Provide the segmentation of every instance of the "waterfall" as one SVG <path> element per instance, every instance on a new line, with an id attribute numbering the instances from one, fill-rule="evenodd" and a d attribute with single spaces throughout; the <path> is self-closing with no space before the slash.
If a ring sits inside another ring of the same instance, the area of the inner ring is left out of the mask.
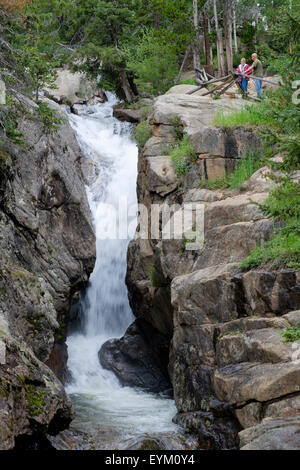
<path id="1" fill-rule="evenodd" d="M 120 201 L 126 201 L 130 212 L 129 222 L 131 227 L 135 227 L 137 206 L 136 191 L 137 167 L 137 147 L 130 137 L 132 126 L 128 123 L 122 123 L 113 117 L 113 105 L 117 103 L 115 95 L 109 92 L 107 103 L 80 107 L 78 115 L 70 114 L 69 118 L 83 153 L 92 163 L 95 173 L 94 181 L 87 187 L 87 191 L 97 238 L 97 255 L 96 264 L 82 303 L 82 309 L 84 313 L 82 332 L 72 334 L 68 339 L 69 367 L 73 380 L 67 389 L 72 398 L 76 413 L 74 426 L 101 441 L 102 448 L 121 449 L 126 447 L 126 443 L 135 438 L 172 433 L 178 428 L 171 422 L 176 410 L 172 400 L 127 387 L 121 387 L 114 374 L 101 368 L 98 358 L 98 352 L 105 341 L 111 338 L 121 337 L 134 318 L 129 305 L 125 281 L 127 249 L 130 237 L 123 233 L 115 239 L 105 239 L 105 234 L 120 228 L 116 224 L 116 214 L 121 213 L 118 217 L 124 218 L 124 208 L 119 209 Z"/>

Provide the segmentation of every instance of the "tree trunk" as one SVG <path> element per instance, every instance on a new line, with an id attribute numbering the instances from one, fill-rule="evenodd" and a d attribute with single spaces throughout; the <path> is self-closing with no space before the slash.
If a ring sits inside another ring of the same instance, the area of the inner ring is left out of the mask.
<path id="1" fill-rule="evenodd" d="M 294 41 L 290 40 L 289 45 L 289 50 L 290 54 L 293 54 L 293 48 L 294 50 L 293 46 L 293 42 Z M 292 0 L 290 0 L 289 5 L 290 10 L 292 10 Z"/>
<path id="2" fill-rule="evenodd" d="M 199 69 L 200 70 L 201 69 L 200 54 L 200 40 L 199 25 L 198 4 L 198 0 L 193 0 L 193 14 L 194 24 L 195 34 L 193 47 L 194 53 L 194 66 L 196 78 L 196 84 L 198 84 L 201 82 Z"/>
<path id="3" fill-rule="evenodd" d="M 222 77 L 226 75 L 226 70 L 224 52 L 224 47 L 222 30 L 220 29 L 219 28 L 217 35 L 218 33 L 218 39 L 217 37 L 219 51 L 220 59 L 220 76 Z"/>
<path id="4" fill-rule="evenodd" d="M 154 29 L 158 31 L 160 28 L 160 19 L 158 11 L 154 11 L 153 16 L 153 21 Z"/>
<path id="5" fill-rule="evenodd" d="M 211 28 L 211 21 L 209 17 L 208 18 L 208 32 L 210 35 L 212 31 Z M 213 65 L 213 49 L 212 44 L 210 44 L 211 48 L 210 46 L 210 51 L 211 61 Z"/>
<path id="6" fill-rule="evenodd" d="M 234 43 L 234 48 L 236 55 L 238 52 L 237 33 L 236 15 L 236 0 L 233 0 L 233 11 L 232 9 L 233 17 L 233 25 Z"/>
<path id="7" fill-rule="evenodd" d="M 181 76 L 183 72 L 184 67 L 191 51 L 191 46 L 189 46 L 186 51 L 180 69 L 179 73 L 175 81 L 177 84 L 180 80 Z"/>
<path id="8" fill-rule="evenodd" d="M 233 70 L 233 50 L 232 45 L 233 47 L 232 40 L 232 0 L 223 0 L 223 18 L 224 26 L 225 44 L 226 48 L 227 66 L 227 70 L 228 72 Z"/>
<path id="9" fill-rule="evenodd" d="M 205 45 L 206 65 L 206 71 L 211 75 L 213 75 L 214 71 L 214 69 L 212 59 L 212 47 L 210 43 L 209 36 L 208 37 L 209 31 L 208 18 L 206 13 L 204 9 L 203 12 L 203 18 L 204 38 Z"/>
<path id="10" fill-rule="evenodd" d="M 217 41 L 218 61 L 218 76 L 222 78 L 225 74 L 225 61 L 224 57 L 223 40 L 222 30 L 219 27 L 217 11 L 217 0 L 213 0 L 214 12 L 215 27 L 217 35 Z"/>
<path id="11" fill-rule="evenodd" d="M 127 75 L 125 71 L 122 71 L 120 74 L 122 85 L 123 90 L 127 101 L 128 103 L 132 103 L 134 100 L 135 96 L 131 88 L 128 80 Z"/>

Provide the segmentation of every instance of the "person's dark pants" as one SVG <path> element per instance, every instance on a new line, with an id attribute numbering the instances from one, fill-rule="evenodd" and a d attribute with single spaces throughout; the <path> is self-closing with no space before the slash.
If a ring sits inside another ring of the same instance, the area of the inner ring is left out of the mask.
<path id="1" fill-rule="evenodd" d="M 247 93 L 248 83 L 248 82 L 246 78 L 242 78 L 241 86 L 244 92 Z"/>
<path id="2" fill-rule="evenodd" d="M 258 79 L 255 79 L 255 85 L 258 97 L 263 97 L 262 88 L 262 81 Z"/>

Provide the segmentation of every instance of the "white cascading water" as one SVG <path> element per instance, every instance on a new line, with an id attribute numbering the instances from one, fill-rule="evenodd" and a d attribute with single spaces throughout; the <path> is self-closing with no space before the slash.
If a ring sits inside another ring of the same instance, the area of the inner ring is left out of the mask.
<path id="1" fill-rule="evenodd" d="M 137 207 L 136 192 L 137 164 L 137 147 L 130 137 L 131 125 L 127 123 L 122 123 L 113 117 L 113 105 L 117 103 L 115 95 L 109 92 L 107 103 L 88 106 L 80 106 L 79 115 L 70 114 L 69 119 L 85 156 L 92 160 L 97 169 L 97 175 L 87 191 L 97 238 L 97 256 L 96 265 L 86 292 L 83 306 L 84 316 L 84 327 L 82 332 L 74 334 L 68 338 L 69 366 L 73 380 L 67 389 L 73 400 L 76 416 L 73 426 L 98 440 L 98 448 L 115 449 L 125 449 L 130 441 L 147 436 L 162 436 L 173 433 L 178 429 L 171 421 L 177 410 L 172 400 L 150 394 L 128 387 L 121 387 L 114 374 L 103 369 L 99 363 L 98 352 L 105 341 L 112 338 L 121 337 L 134 318 L 128 302 L 125 282 L 126 264 L 126 256 L 129 239 L 103 239 L 103 234 L 114 226 L 115 211 L 107 208 L 108 203 L 118 211 L 120 198 L 127 198 L 128 207 Z M 136 221 L 135 214 L 130 221 L 133 226 Z"/>

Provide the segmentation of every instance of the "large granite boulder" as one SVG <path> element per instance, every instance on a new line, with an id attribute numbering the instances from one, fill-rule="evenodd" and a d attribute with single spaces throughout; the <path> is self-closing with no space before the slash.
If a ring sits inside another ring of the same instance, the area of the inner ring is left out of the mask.
<path id="1" fill-rule="evenodd" d="M 240 440 L 241 450 L 300 450 L 299 432 L 300 428 L 299 409 L 298 411 L 298 416 L 294 418 L 290 418 L 269 420 L 265 420 L 260 424 L 240 432 Z"/>
<path id="2" fill-rule="evenodd" d="M 141 114 L 139 110 L 137 109 L 124 108 L 122 105 L 117 104 L 114 108 L 113 113 L 114 117 L 115 117 L 121 121 L 124 121 L 132 123 L 139 123 L 141 119 Z"/>
<path id="3" fill-rule="evenodd" d="M 89 81 L 86 76 L 86 75 L 80 72 L 72 72 L 65 68 L 57 70 L 57 76 L 54 84 L 54 88 L 44 88 L 44 92 L 46 96 L 60 104 L 67 104 L 71 106 L 78 104 L 85 104 L 95 102 L 104 103 L 107 99 L 105 93 L 100 89 L 98 87 L 96 82 Z"/>
<path id="4" fill-rule="evenodd" d="M 171 385 L 166 369 L 163 374 L 163 361 L 155 349 L 155 344 L 147 341 L 146 336 L 140 326 L 141 322 L 137 321 L 129 327 L 122 339 L 109 340 L 104 344 L 99 352 L 99 359 L 102 366 L 103 367 L 114 372 L 122 385 L 141 388 L 146 391 L 155 393 L 164 392 L 171 389 Z M 160 351 L 164 341 L 164 337 L 158 338 L 158 333 L 153 331 L 152 325 L 143 325 L 147 335 L 154 338 L 160 342 Z M 165 346 L 165 353 L 168 354 L 168 343 Z"/>
<path id="5" fill-rule="evenodd" d="M 232 417 L 225 412 L 217 418 L 211 411 L 196 411 L 198 412 L 184 413 L 179 414 L 174 418 L 174 422 L 182 426 L 187 433 L 195 434 L 198 438 L 199 446 L 202 450 L 237 450 L 239 447 L 239 442 L 238 433 L 240 429 L 238 422 L 232 420 Z"/>

